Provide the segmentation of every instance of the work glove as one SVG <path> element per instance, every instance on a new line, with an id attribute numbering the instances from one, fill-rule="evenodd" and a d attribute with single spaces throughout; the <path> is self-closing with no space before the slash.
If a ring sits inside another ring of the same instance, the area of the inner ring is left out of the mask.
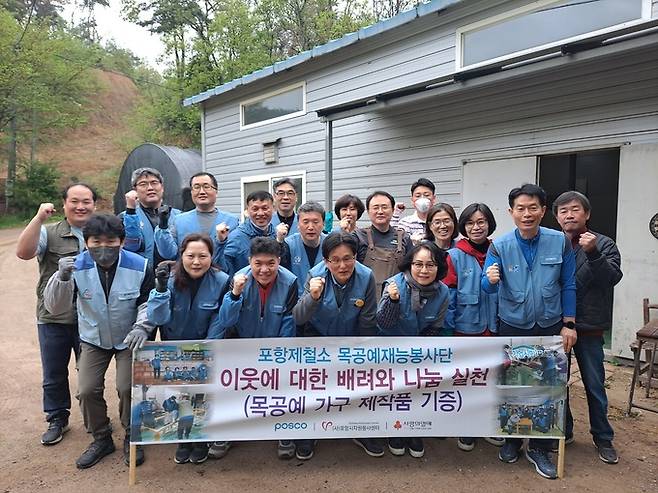
<path id="1" fill-rule="evenodd" d="M 62 281 L 70 281 L 74 267 L 75 257 L 64 257 L 59 259 L 58 264 L 58 278 Z"/>
<path id="2" fill-rule="evenodd" d="M 169 220 L 171 211 L 171 207 L 167 205 L 164 205 L 158 208 L 159 224 L 159 229 L 167 229 L 169 225 Z"/>
<path id="3" fill-rule="evenodd" d="M 133 326 L 133 329 L 128 333 L 123 342 L 127 345 L 129 349 L 133 350 L 142 348 L 145 342 L 148 338 L 148 335 L 145 329 L 140 326 Z"/>
<path id="4" fill-rule="evenodd" d="M 170 276 L 170 264 L 166 262 L 161 262 L 158 266 L 155 271 L 155 287 L 157 292 L 163 293 L 167 291 L 167 286 L 168 280 Z"/>

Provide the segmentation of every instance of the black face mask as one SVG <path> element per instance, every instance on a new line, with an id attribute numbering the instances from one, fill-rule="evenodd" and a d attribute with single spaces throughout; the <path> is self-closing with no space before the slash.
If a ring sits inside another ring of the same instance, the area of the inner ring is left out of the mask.
<path id="1" fill-rule="evenodd" d="M 101 247 L 92 247 L 88 248 L 89 253 L 93 260 L 100 266 L 107 269 L 113 265 L 118 259 L 121 246 L 103 246 Z"/>

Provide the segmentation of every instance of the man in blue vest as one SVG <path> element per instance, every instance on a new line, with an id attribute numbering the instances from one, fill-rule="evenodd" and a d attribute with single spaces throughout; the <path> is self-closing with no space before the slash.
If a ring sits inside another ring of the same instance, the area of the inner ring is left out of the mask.
<path id="1" fill-rule="evenodd" d="M 43 291 L 47 282 L 58 267 L 58 261 L 64 257 L 72 258 L 85 249 L 82 228 L 94 212 L 97 194 L 89 185 L 78 183 L 67 186 L 62 195 L 62 209 L 65 219 L 55 223 L 46 224 L 55 211 L 55 206 L 51 203 L 42 203 L 37 213 L 19 236 L 16 251 L 18 257 L 26 261 L 37 256 L 39 271 L 39 280 L 37 286 L 37 327 L 42 367 L 43 407 L 48 425 L 48 429 L 41 437 L 41 444 L 49 446 L 59 443 L 68 429 L 71 404 L 68 367 L 72 352 L 77 360 L 80 350 L 76 313 L 73 304 L 65 312 L 55 315 L 47 311 L 43 302 Z"/>
<path id="2" fill-rule="evenodd" d="M 223 253 L 222 266 L 230 276 L 249 265 L 249 255 L 252 238 L 260 237 L 267 237 L 274 238 L 277 233 L 283 242 L 286 232 L 285 225 L 279 225 L 276 233 L 272 224 L 273 206 L 273 197 L 268 191 L 256 191 L 249 194 L 246 199 L 248 219 L 235 230 L 230 232 L 226 241 L 222 246 Z"/>
<path id="3" fill-rule="evenodd" d="M 321 243 L 326 235 L 323 232 L 325 212 L 323 207 L 318 202 L 308 202 L 298 207 L 298 224 L 299 232 L 285 237 L 285 241 L 281 242 L 282 247 L 281 264 L 297 276 L 299 296 L 304 294 L 304 283 L 311 268 L 322 261 Z"/>
<path id="4" fill-rule="evenodd" d="M 58 271 L 50 278 L 44 292 L 44 303 L 48 311 L 55 314 L 64 312 L 75 303 L 77 310 L 81 352 L 78 364 L 78 398 L 85 423 L 94 440 L 75 463 L 79 469 L 89 468 L 116 449 L 112 439 L 112 430 L 103 393 L 105 386 L 105 374 L 113 357 L 116 362 L 116 387 L 119 397 L 119 411 L 121 423 L 125 431 L 124 448 L 124 462 L 129 463 L 130 442 L 132 350 L 141 347 L 154 326 L 146 320 L 146 301 L 155 281 L 145 258 L 121 248 L 126 235 L 121 219 L 109 214 L 94 214 L 82 229 L 87 250 L 75 257 L 60 258 Z M 143 450 L 139 447 L 136 462 L 140 465 L 144 459 Z"/>
<path id="5" fill-rule="evenodd" d="M 145 167 L 136 169 L 132 174 L 131 179 L 133 189 L 125 195 L 126 203 L 126 210 L 119 215 L 123 220 L 126 233 L 124 249 L 138 253 L 149 261 L 150 268 L 155 268 L 163 259 L 155 243 L 155 229 L 160 223 L 160 216 L 173 217 L 181 212 L 177 209 L 162 204 L 164 192 L 163 179 L 159 171 L 153 168 Z"/>
<path id="6" fill-rule="evenodd" d="M 241 338 L 295 337 L 296 328 L 292 315 L 292 310 L 298 299 L 297 280 L 295 275 L 280 265 L 280 244 L 272 238 L 256 237 L 251 241 L 249 255 L 249 265 L 238 271 L 233 278 L 229 290 L 224 297 L 218 316 L 224 325 L 225 333 L 234 335 Z M 294 442 L 289 441 L 279 441 L 277 454 L 280 459 L 291 459 L 295 453 Z M 231 446 L 230 442 L 216 442 L 210 447 L 209 456 L 215 459 L 223 458 Z"/>
<path id="7" fill-rule="evenodd" d="M 298 194 L 292 178 L 284 177 L 274 182 L 273 186 L 274 196 L 275 213 L 272 218 L 272 225 L 276 228 L 280 223 L 286 226 L 286 234 L 290 235 L 298 233 L 298 216 L 295 212 L 295 207 L 297 203 Z"/>
<path id="8" fill-rule="evenodd" d="M 575 320 L 576 308 L 575 259 L 571 243 L 562 232 L 540 227 L 540 223 L 546 211 L 546 192 L 535 184 L 526 184 L 509 192 L 509 211 L 517 228 L 492 242 L 483 267 L 482 287 L 484 291 L 490 293 L 498 292 L 500 325 L 498 331 L 499 336 L 545 336 L 562 335 L 564 350 L 568 353 L 576 342 Z M 551 440 L 530 439 L 525 454 L 541 476 L 550 479 L 557 478 L 556 468 L 550 457 Z M 518 461 L 523 439 L 507 439 L 499 454 L 500 461 L 511 463 Z"/>
<path id="9" fill-rule="evenodd" d="M 190 177 L 190 186 L 195 209 L 170 218 L 168 211 L 161 211 L 159 224 L 155 231 L 155 242 L 160 253 L 165 259 L 177 259 L 180 246 L 184 238 L 191 233 L 204 233 L 213 238 L 214 246 L 213 262 L 221 266 L 224 271 L 227 266 L 222 263 L 223 252 L 229 232 L 238 227 L 238 218 L 216 207 L 218 185 L 215 177 L 207 172 L 200 172 Z"/>
<path id="10" fill-rule="evenodd" d="M 615 433 L 607 417 L 608 403 L 605 386 L 605 370 L 604 366 L 603 337 L 604 331 L 612 328 L 613 287 L 622 279 L 621 262 L 621 255 L 614 241 L 605 235 L 592 231 L 588 227 L 591 210 L 590 202 L 586 196 L 576 191 L 567 191 L 557 197 L 553 205 L 553 212 L 562 229 L 570 240 L 576 256 L 577 306 L 576 315 L 576 329 L 578 333 L 578 340 L 574 347 L 575 354 L 587 397 L 591 432 L 594 444 L 602 461 L 609 464 L 617 464 L 618 456 L 612 442 Z M 568 405 L 565 434 L 568 440 L 573 439 L 573 418 Z"/>

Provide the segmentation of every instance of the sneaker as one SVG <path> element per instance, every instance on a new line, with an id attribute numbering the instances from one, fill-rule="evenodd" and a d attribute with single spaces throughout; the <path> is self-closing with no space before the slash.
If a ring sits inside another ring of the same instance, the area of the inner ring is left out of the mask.
<path id="1" fill-rule="evenodd" d="M 279 440 L 277 448 L 277 457 L 282 460 L 287 460 L 291 459 L 295 456 L 295 452 L 296 446 L 294 442 L 289 440 Z M 312 451 L 311 454 L 312 457 Z"/>
<path id="2" fill-rule="evenodd" d="M 559 449 L 559 440 L 552 440 L 551 447 L 551 452 L 556 453 L 558 453 Z M 575 438 L 572 434 L 571 436 L 565 437 L 565 445 L 567 445 L 571 444 L 575 442 Z"/>
<path id="3" fill-rule="evenodd" d="M 557 479 L 557 470 L 555 465 L 551 460 L 548 452 L 544 450 L 534 449 L 527 448 L 525 454 L 528 461 L 534 465 L 538 474 L 547 479 Z"/>
<path id="4" fill-rule="evenodd" d="M 397 456 L 403 456 L 406 451 L 406 446 L 404 438 L 388 438 L 388 448 L 392 455 Z"/>
<path id="5" fill-rule="evenodd" d="M 189 457 L 189 462 L 196 464 L 200 464 L 204 462 L 208 459 L 209 451 L 209 443 L 201 442 L 203 443 L 194 443 Z"/>
<path id="6" fill-rule="evenodd" d="M 232 442 L 224 441 L 219 442 L 215 442 L 211 445 L 208 453 L 208 457 L 212 459 L 220 459 L 224 457 L 228 452 L 228 451 L 232 446 Z"/>
<path id="7" fill-rule="evenodd" d="M 519 454 L 521 447 L 521 445 L 517 443 L 509 441 L 505 441 L 505 443 L 502 447 L 499 453 L 499 460 L 506 463 L 515 463 L 519 458 Z"/>
<path id="8" fill-rule="evenodd" d="M 488 443 L 494 446 L 498 447 L 502 447 L 505 443 L 505 439 L 500 437 L 484 437 L 484 440 Z"/>
<path id="9" fill-rule="evenodd" d="M 380 457 L 384 456 L 384 449 L 381 443 L 381 440 L 368 438 L 356 438 L 352 440 L 365 451 L 369 456 L 374 457 Z"/>
<path id="10" fill-rule="evenodd" d="M 125 465 L 130 466 L 130 438 L 127 434 L 124 440 L 123 447 L 124 461 Z M 138 445 L 136 449 L 136 466 L 140 466 L 144 462 L 145 458 L 144 451 L 141 445 Z"/>
<path id="11" fill-rule="evenodd" d="M 294 443 L 290 442 L 280 442 L 280 448 L 282 443 L 291 443 L 294 454 L 298 460 L 308 460 L 312 458 L 314 454 L 314 448 L 318 440 L 298 440 Z M 289 458 L 287 457 L 282 457 L 279 455 L 280 458 Z M 278 450 L 281 451 L 281 448 Z"/>
<path id="12" fill-rule="evenodd" d="M 192 444 L 188 443 L 179 443 L 177 449 L 175 453 L 174 462 L 178 464 L 181 464 L 189 462 L 190 457 L 192 450 Z"/>
<path id="13" fill-rule="evenodd" d="M 115 446 L 110 435 L 108 437 L 100 439 L 95 439 L 81 455 L 76 461 L 77 468 L 84 469 L 91 467 L 100 461 L 104 457 L 114 452 L 115 450 Z"/>
<path id="14" fill-rule="evenodd" d="M 58 443 L 62 440 L 64 433 L 69 430 L 68 422 L 68 418 L 53 418 L 49 423 L 47 431 L 41 436 L 41 444 L 48 446 L 49 445 L 53 445 Z"/>
<path id="15" fill-rule="evenodd" d="M 407 444 L 409 453 L 412 457 L 416 458 L 420 458 L 424 456 L 424 446 L 422 438 L 418 437 L 413 437 L 409 439 Z"/>
<path id="16" fill-rule="evenodd" d="M 460 437 L 457 442 L 458 448 L 463 451 L 472 451 L 475 447 L 475 438 L 469 437 Z"/>
<path id="17" fill-rule="evenodd" d="M 608 464 L 617 464 L 619 459 L 616 451 L 611 441 L 607 440 L 598 440 L 594 439 L 593 442 L 595 447 L 597 448 L 600 460 Z"/>

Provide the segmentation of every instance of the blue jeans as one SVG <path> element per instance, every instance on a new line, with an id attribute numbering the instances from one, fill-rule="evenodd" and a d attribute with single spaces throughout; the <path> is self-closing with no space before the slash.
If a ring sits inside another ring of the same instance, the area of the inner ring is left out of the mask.
<path id="1" fill-rule="evenodd" d="M 580 371 L 582 381 L 585 389 L 588 405 L 590 432 L 595 440 L 613 441 L 614 433 L 607 416 L 608 406 L 606 391 L 604 384 L 605 380 L 603 342 L 603 336 L 591 336 L 580 334 L 573 349 Z M 565 433 L 566 437 L 573 436 L 573 418 L 569 406 L 567 406 L 566 426 Z"/>
<path id="2" fill-rule="evenodd" d="M 67 419 L 70 414 L 71 402 L 68 375 L 68 367 L 72 351 L 77 361 L 80 351 L 80 346 L 77 325 L 73 324 L 38 324 L 38 335 L 42 365 L 43 408 L 47 416 L 47 421 L 57 418 Z"/>
<path id="3" fill-rule="evenodd" d="M 543 328 L 538 325 L 533 326 L 529 329 L 520 329 L 509 325 L 501 320 L 497 336 L 519 337 L 546 336 L 559 335 L 563 325 L 562 320 L 553 326 Z M 534 439 L 530 438 L 528 442 L 528 449 L 548 451 L 552 448 L 555 442 L 550 439 Z M 520 448 L 524 439 L 518 438 L 505 438 L 506 442 L 513 443 Z M 568 398 L 565 404 L 568 410 Z"/>

